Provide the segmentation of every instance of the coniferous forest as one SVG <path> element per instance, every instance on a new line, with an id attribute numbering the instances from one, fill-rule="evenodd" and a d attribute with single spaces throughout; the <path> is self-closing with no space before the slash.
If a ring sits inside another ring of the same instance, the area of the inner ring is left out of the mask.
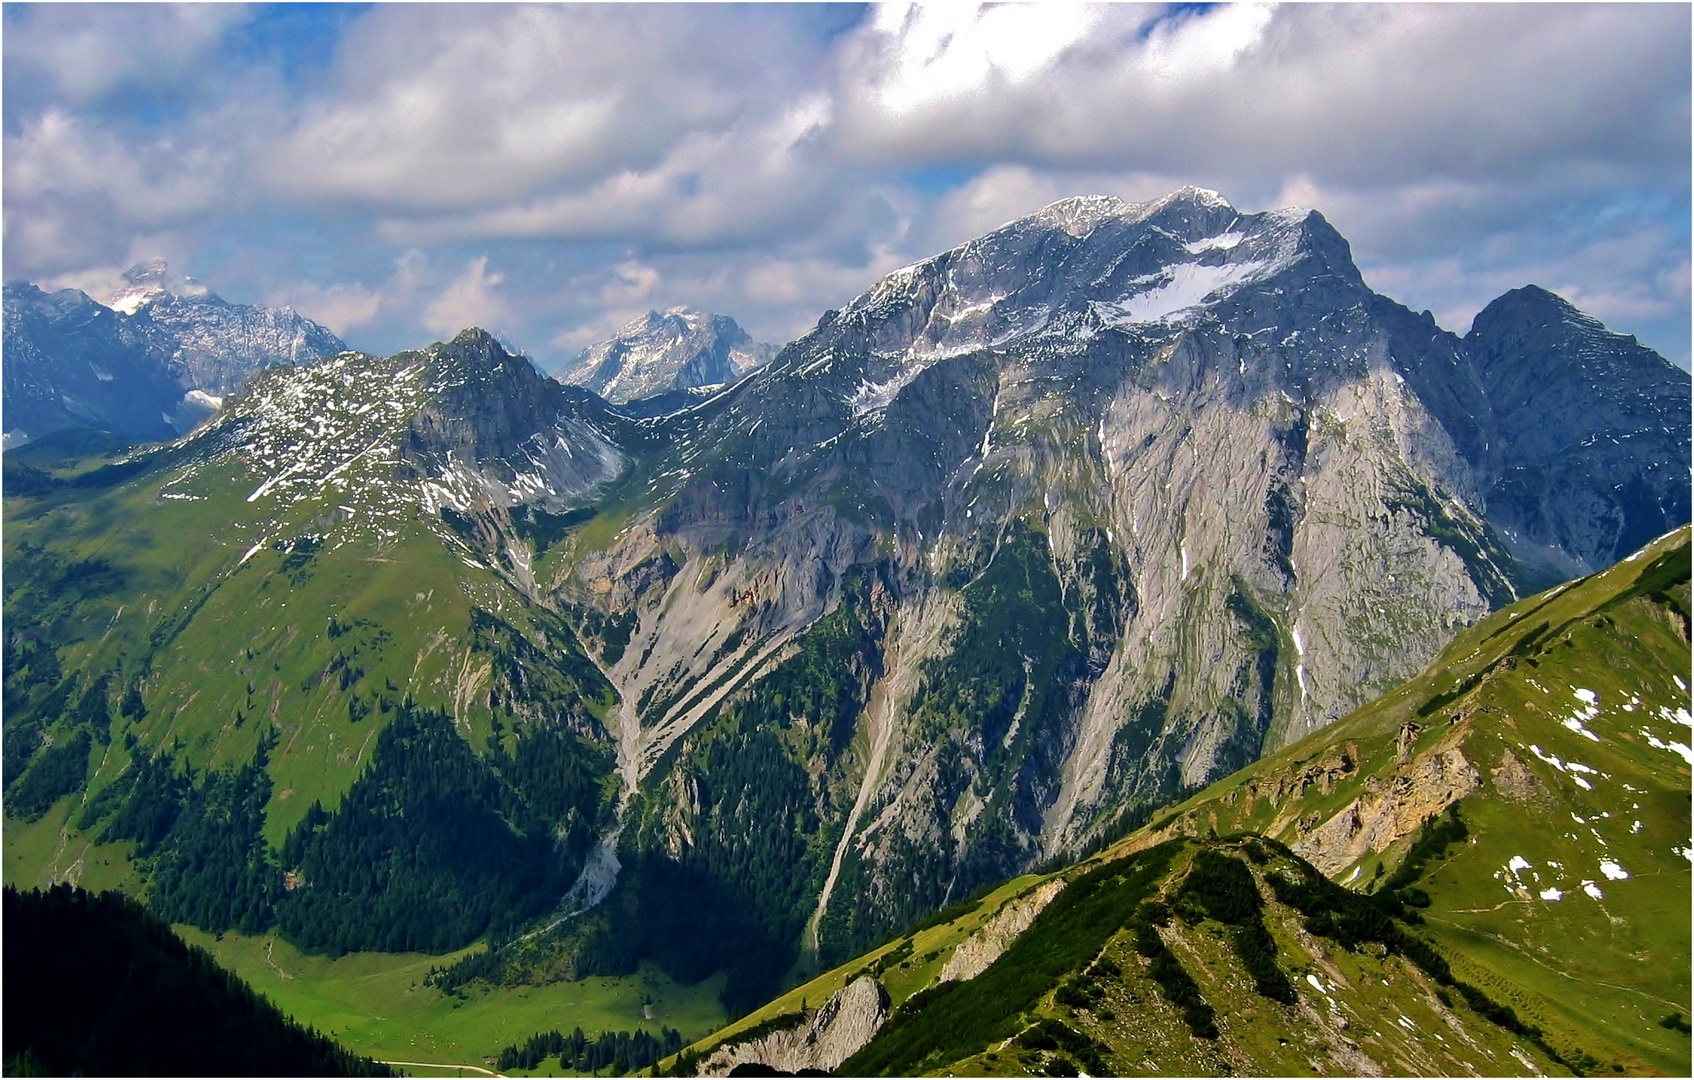
<path id="1" fill-rule="evenodd" d="M 296 1024 L 203 951 L 185 944 L 163 920 L 119 893 L 93 894 L 67 884 L 45 891 L 4 889 L 4 1071 L 6 1075 L 87 1076 L 213 1075 L 393 1076 L 388 1067 L 345 1051 L 330 1038 Z"/>

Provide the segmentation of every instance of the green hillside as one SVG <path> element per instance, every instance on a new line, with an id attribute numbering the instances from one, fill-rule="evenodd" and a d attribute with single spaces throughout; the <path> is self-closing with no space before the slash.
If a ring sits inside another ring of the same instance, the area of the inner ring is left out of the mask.
<path id="1" fill-rule="evenodd" d="M 1469 835 L 1450 855 L 1424 864 L 1415 883 L 1432 898 L 1425 915 L 1430 932 L 1481 985 L 1496 987 L 1538 1024 L 1601 1057 L 1674 1075 L 1689 1068 L 1689 1040 L 1658 1022 L 1671 1012 L 1690 1013 L 1690 771 L 1689 530 L 1683 527 L 1604 572 L 1523 600 L 1462 633 L 1417 679 L 1331 727 L 1214 785 L 1175 809 L 1131 844 L 1169 835 L 1256 831 L 1287 843 L 1341 881 L 1368 892 L 1392 878 L 1424 820 L 1455 803 Z"/>
<path id="2" fill-rule="evenodd" d="M 304 1022 L 339 1035 L 372 1057 L 484 1066 L 537 1030 L 584 1025 L 590 1033 L 678 1028 L 692 1039 L 722 1022 L 721 978 L 685 987 L 649 965 L 605 978 L 446 993 L 425 984 L 430 971 L 554 912 L 610 820 L 618 791 L 605 719 L 617 697 L 564 618 L 524 593 L 524 582 L 472 522 L 419 502 L 420 483 L 395 479 L 409 419 L 430 406 L 432 381 L 404 378 L 424 361 L 445 363 L 437 353 L 363 360 L 374 372 L 327 364 L 264 376 L 228 406 L 225 422 L 175 446 L 136 449 L 73 433 L 5 454 L 5 882 L 23 889 L 66 883 L 125 890 Z M 558 516 L 527 510 L 519 530 L 557 527 Z"/>

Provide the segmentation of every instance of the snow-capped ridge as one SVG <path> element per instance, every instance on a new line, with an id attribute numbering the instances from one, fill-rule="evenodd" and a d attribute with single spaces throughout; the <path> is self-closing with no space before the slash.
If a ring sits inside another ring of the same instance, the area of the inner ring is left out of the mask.
<path id="1" fill-rule="evenodd" d="M 1075 351 L 1100 332 L 1167 333 L 1200 316 L 1209 306 L 1288 271 L 1310 251 L 1322 250 L 1331 263 L 1346 259 L 1347 276 L 1357 280 L 1344 244 L 1329 243 L 1330 230 L 1312 228 L 1312 212 L 1301 208 L 1243 216 L 1217 192 L 1190 186 L 1148 202 L 1130 203 L 1111 195 L 1083 195 L 1064 199 L 938 255 L 887 273 L 812 333 L 828 336 L 861 327 L 874 336 L 865 370 L 839 389 L 853 416 L 866 416 L 885 408 L 927 368 L 940 360 L 979 350 L 1008 348 L 1040 341 L 1051 351 Z M 811 370 L 823 371 L 809 350 L 792 361 Z"/>

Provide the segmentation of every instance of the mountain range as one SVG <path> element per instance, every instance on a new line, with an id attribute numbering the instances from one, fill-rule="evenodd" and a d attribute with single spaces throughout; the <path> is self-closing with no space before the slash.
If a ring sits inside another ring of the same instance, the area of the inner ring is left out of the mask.
<path id="1" fill-rule="evenodd" d="M 1414 676 L 1458 633 L 1541 587 L 1603 569 L 1689 519 L 1689 375 L 1547 292 L 1526 287 L 1491 303 L 1462 338 L 1368 288 L 1340 235 L 1314 210 L 1241 214 L 1215 193 L 1189 187 L 1149 203 L 1073 198 L 888 276 L 724 390 L 655 410 L 548 379 L 481 330 L 385 359 L 353 353 L 253 373 L 206 424 L 172 443 L 86 457 L 50 443 L 8 450 L 5 541 L 7 878 L 146 880 L 156 910 L 212 932 L 275 930 L 309 950 L 447 951 L 494 938 L 435 985 L 514 985 L 657 966 L 689 983 L 722 970 L 726 1005 L 737 1012 L 971 894 L 1118 837 L 1150 809 L 1296 745 Z"/>
<path id="2" fill-rule="evenodd" d="M 117 292 L 104 304 L 73 288 L 48 293 L 26 282 L 4 286 L 4 422 L 7 447 L 63 429 L 90 427 L 108 429 L 135 441 L 174 438 L 204 420 L 252 372 L 278 364 L 307 363 L 345 350 L 347 345 L 327 330 L 289 309 L 232 304 L 187 278 L 178 278 L 161 260 L 128 269 Z"/>

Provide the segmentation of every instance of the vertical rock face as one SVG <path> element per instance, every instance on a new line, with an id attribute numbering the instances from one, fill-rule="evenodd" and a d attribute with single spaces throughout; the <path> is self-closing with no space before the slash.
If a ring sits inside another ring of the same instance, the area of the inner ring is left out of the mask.
<path id="1" fill-rule="evenodd" d="M 768 361 L 776 348 L 755 341 L 730 316 L 702 313 L 678 306 L 663 313 L 652 310 L 623 327 L 615 338 L 585 348 L 560 378 L 566 383 L 585 387 L 612 402 L 622 404 L 671 391 L 713 387 L 730 382 Z"/>
<path id="2" fill-rule="evenodd" d="M 1689 518 L 1690 376 L 1632 338 L 1616 334 L 1557 296 L 1533 285 L 1504 294 L 1479 313 L 1464 340 L 1494 409 L 1495 433 L 1486 461 L 1488 512 L 1522 563 L 1544 584 L 1599 570 Z"/>
<path id="3" fill-rule="evenodd" d="M 47 294 L 30 284 L 8 284 L 4 292 L 6 362 L 4 409 L 8 445 L 67 427 L 89 426 L 109 428 L 136 439 L 167 439 L 188 430 L 205 418 L 252 373 L 270 366 L 311 362 L 347 349 L 337 336 L 289 309 L 231 304 L 188 279 L 175 278 L 161 261 L 132 268 L 125 276 L 125 286 L 104 306 L 76 289 Z"/>

